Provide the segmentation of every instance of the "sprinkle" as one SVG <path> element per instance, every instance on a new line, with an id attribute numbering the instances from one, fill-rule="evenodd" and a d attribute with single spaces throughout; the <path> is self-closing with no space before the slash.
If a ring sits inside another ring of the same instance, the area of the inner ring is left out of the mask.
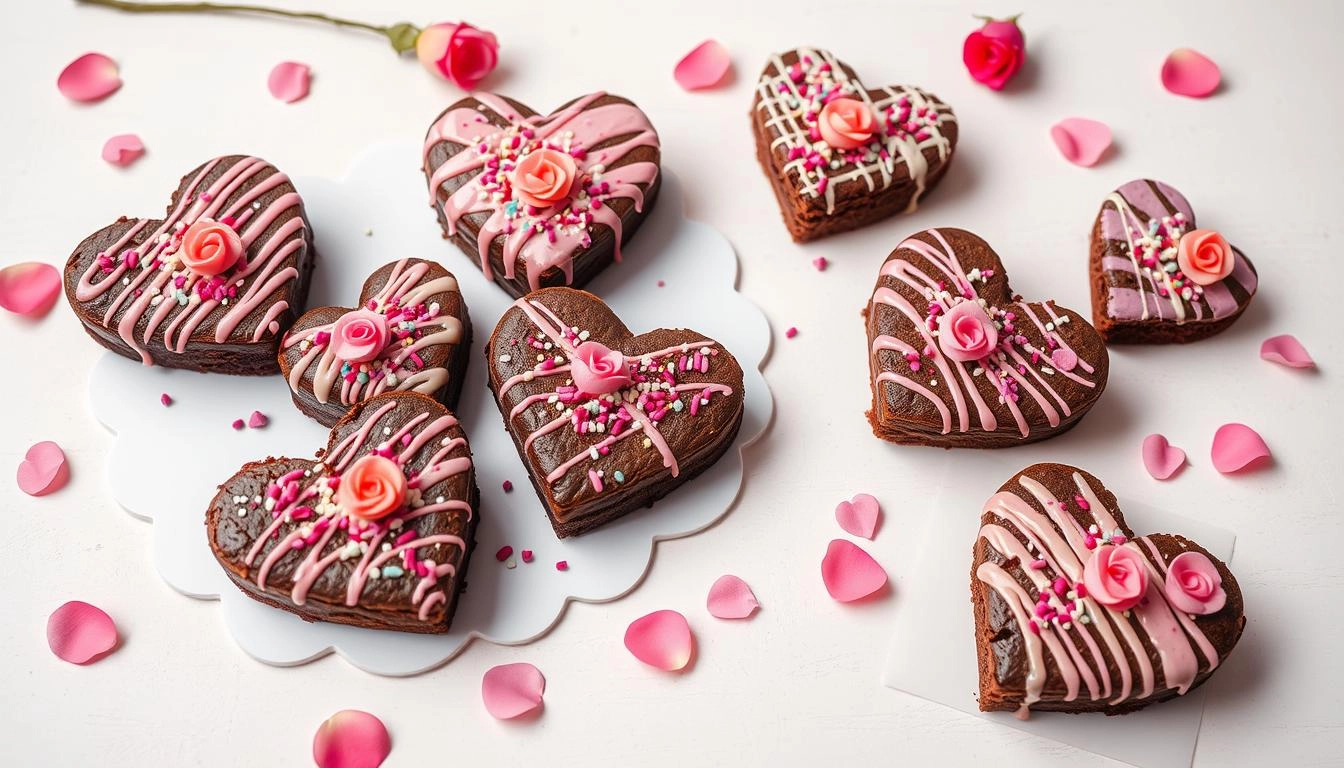
<path id="1" fill-rule="evenodd" d="M 798 335 L 798 329 L 795 327 L 791 327 L 786 330 L 785 334 L 786 338 L 791 339 Z"/>
<path id="2" fill-rule="evenodd" d="M 512 491 L 513 485 L 510 480 L 503 480 L 502 487 L 503 491 L 507 493 Z"/>
<path id="3" fill-rule="evenodd" d="M 402 576 L 405 572 L 401 567 L 393 565 L 383 566 L 381 576 L 384 578 L 396 578 Z"/>
<path id="4" fill-rule="evenodd" d="M 613 479 L 618 483 L 622 483 L 625 481 L 625 477 L 622 471 L 618 470 L 613 473 Z"/>
<path id="5" fill-rule="evenodd" d="M 234 430 L 242 430 L 245 426 L 245 422 L 241 419 L 236 419 L 231 425 Z"/>
<path id="6" fill-rule="evenodd" d="M 661 288 L 666 286 L 665 285 L 665 281 L 663 280 L 658 280 L 657 283 L 657 287 Z"/>
<path id="7" fill-rule="evenodd" d="M 825 271 L 829 263 L 827 259 L 823 256 L 819 256 L 811 262 L 818 271 Z"/>
<path id="8" fill-rule="evenodd" d="M 567 560 L 561 560 L 555 563 L 556 570 L 563 572 L 569 570 L 569 565 Z"/>
<path id="9" fill-rule="evenodd" d="M 502 562 L 511 557 L 514 551 L 512 547 L 508 545 L 505 545 L 496 552 L 496 560 Z"/>
<path id="10" fill-rule="evenodd" d="M 524 563 L 529 563 L 533 562 L 534 554 L 532 550 L 528 549 L 521 550 L 521 558 Z"/>
<path id="11" fill-rule="evenodd" d="M 166 393 L 162 393 L 160 399 L 161 404 L 165 407 L 171 406 L 174 402 L 172 397 Z"/>
<path id="12" fill-rule="evenodd" d="M 254 429 L 258 429 L 266 427 L 268 425 L 269 421 L 268 417 L 259 411 L 254 411 L 250 416 L 247 423 L 247 426 Z"/>

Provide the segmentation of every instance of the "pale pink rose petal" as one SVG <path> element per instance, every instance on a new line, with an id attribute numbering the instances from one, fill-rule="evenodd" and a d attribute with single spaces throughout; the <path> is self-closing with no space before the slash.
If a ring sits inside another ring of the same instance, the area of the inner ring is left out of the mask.
<path id="1" fill-rule="evenodd" d="M 1222 426 L 1217 430 L 1213 439 L 1211 454 L 1214 467 L 1222 474 L 1234 473 L 1266 461 L 1271 457 L 1270 450 L 1260 435 L 1250 427 L 1239 423 L 1230 423 Z"/>
<path id="2" fill-rule="evenodd" d="M 1292 368 L 1314 368 L 1317 364 L 1300 342 L 1293 335 L 1285 334 L 1266 339 L 1262 344 L 1260 350 L 1260 355 L 1262 359 Z"/>
<path id="3" fill-rule="evenodd" d="M 1088 168 L 1099 162 L 1112 142 L 1112 134 L 1110 129 L 1105 123 L 1084 118 L 1073 117 L 1064 119 L 1051 127 L 1051 137 L 1067 161 Z"/>
<path id="4" fill-rule="evenodd" d="M 726 48 L 716 41 L 711 39 L 704 42 L 689 53 L 679 61 L 674 70 L 674 76 L 678 84 L 685 90 L 692 91 L 710 88 L 718 84 L 724 79 L 731 67 L 731 58 Z"/>
<path id="5" fill-rule="evenodd" d="M 0 268 L 0 306 L 8 311 L 34 319 L 44 316 L 53 306 L 61 291 L 61 274 L 53 265 L 37 262 L 25 262 Z"/>
<path id="6" fill-rule="evenodd" d="M 52 652 L 59 658 L 70 663 L 82 665 L 97 660 L 115 648 L 119 639 L 116 626 L 108 614 L 96 606 L 80 601 L 70 601 L 61 606 L 50 615 L 47 626 L 47 639 Z"/>
<path id="7" fill-rule="evenodd" d="M 742 619 L 751 616 L 760 605 L 747 582 L 734 575 L 725 575 L 718 578 L 710 588 L 707 599 L 707 609 L 712 616 L 722 619 Z"/>
<path id="8" fill-rule="evenodd" d="M 122 84 L 116 62 L 102 53 L 86 53 L 73 61 L 65 67 L 58 77 L 57 87 L 66 98 L 80 102 L 93 102 L 103 99 L 119 89 Z"/>
<path id="9" fill-rule="evenodd" d="M 322 723 L 314 737 L 313 746 L 313 758 L 318 768 L 376 768 L 381 765 L 391 751 L 391 738 L 384 724 L 375 716 L 359 710 L 341 710 Z"/>
<path id="10" fill-rule="evenodd" d="M 144 154 L 145 148 L 140 138 L 135 134 L 120 134 L 109 138 L 105 143 L 102 150 L 102 158 L 110 164 L 120 167 L 126 167 L 139 158 Z"/>
<path id="11" fill-rule="evenodd" d="M 530 663 L 514 663 L 492 667 L 483 675 L 481 690 L 485 708 L 492 717 L 503 720 L 519 717 L 535 710 L 542 705 L 545 680 L 539 669 Z"/>
<path id="12" fill-rule="evenodd" d="M 666 671 L 677 671 L 683 669 L 690 661 L 693 652 L 694 640 L 686 619 L 681 613 L 671 610 L 659 610 L 637 619 L 628 626 L 624 639 L 625 646 L 641 662 Z"/>
<path id="13" fill-rule="evenodd" d="M 1170 444 L 1166 437 L 1160 434 L 1149 434 L 1142 443 L 1142 460 L 1147 471 L 1157 480 L 1166 480 L 1173 476 L 1186 463 L 1187 457 L 1183 449 Z"/>
<path id="14" fill-rule="evenodd" d="M 865 551 L 848 540 L 837 539 L 830 542 L 821 567 L 823 580 L 830 595 L 839 602 L 851 602 L 874 594 L 887 583 L 887 575 L 883 568 Z"/>
<path id="15" fill-rule="evenodd" d="M 841 528 L 852 535 L 871 540 L 874 536 L 880 517 L 880 506 L 876 498 L 868 494 L 858 494 L 849 501 L 843 501 L 836 507 L 835 514 L 836 519 Z"/>
<path id="16" fill-rule="evenodd" d="M 44 441 L 31 446 L 26 453 L 25 459 L 19 463 L 17 474 L 17 484 L 22 491 L 32 496 L 42 496 L 60 489 L 68 480 L 69 473 L 64 452 L 56 442 Z"/>
<path id="17" fill-rule="evenodd" d="M 293 103 L 308 96 L 311 74 L 309 66 L 298 62 L 287 61 L 277 64 L 271 71 L 268 78 L 268 87 L 272 97 L 287 103 Z"/>
<path id="18" fill-rule="evenodd" d="M 1201 98 L 1211 95 L 1217 90 L 1221 80 L 1221 72 L 1216 63 L 1197 51 L 1187 48 L 1174 50 L 1166 59 L 1161 70 L 1161 78 L 1164 86 L 1170 93 L 1190 97 Z"/>

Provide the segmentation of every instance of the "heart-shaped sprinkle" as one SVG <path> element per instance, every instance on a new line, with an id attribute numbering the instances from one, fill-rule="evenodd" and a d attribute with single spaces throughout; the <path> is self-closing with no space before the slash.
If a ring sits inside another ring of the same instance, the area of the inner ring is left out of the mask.
<path id="1" fill-rule="evenodd" d="M 1238 472 L 1260 463 L 1267 463 L 1271 456 L 1271 452 L 1262 437 L 1250 427 L 1240 423 L 1229 423 L 1222 426 L 1217 430 L 1213 439 L 1211 454 L 1213 465 L 1220 473 L 1227 474 Z"/>
<path id="2" fill-rule="evenodd" d="M 1161 71 L 1161 77 L 1164 87 L 1173 94 L 1197 98 L 1201 98 L 1211 95 L 1218 89 L 1221 79 L 1221 72 L 1216 63 L 1197 51 L 1187 48 L 1179 48 L 1167 56 Z"/>
<path id="3" fill-rule="evenodd" d="M 868 494 L 858 494 L 848 501 L 843 501 L 838 504 L 835 510 L 835 517 L 841 528 L 852 535 L 871 540 L 876 530 L 881 513 L 880 506 L 876 498 Z"/>
<path id="4" fill-rule="evenodd" d="M 321 724 L 314 737 L 313 744 L 313 758 L 318 768 L 378 768 L 391 752 L 390 735 L 381 720 L 372 714 L 357 710 L 341 710 Z"/>
<path id="5" fill-rule="evenodd" d="M 267 85 L 270 92 L 273 97 L 286 103 L 294 103 L 308 96 L 311 76 L 309 66 L 300 62 L 286 61 L 278 64 L 272 69 L 268 77 Z"/>
<path id="6" fill-rule="evenodd" d="M 61 291 L 61 274 L 53 265 L 37 262 L 25 262 L 0 268 L 0 306 L 6 310 L 33 319 L 41 318 L 51 309 Z"/>
<path id="7" fill-rule="evenodd" d="M 42 496 L 60 489 L 67 482 L 69 473 L 64 452 L 56 442 L 44 441 L 31 446 L 26 453 L 25 459 L 19 464 L 17 472 L 17 484 L 22 491 L 32 496 Z"/>
<path id="8" fill-rule="evenodd" d="M 1066 160 L 1080 166 L 1089 167 L 1098 163 L 1112 144 L 1112 134 L 1110 128 L 1105 123 L 1080 117 L 1071 117 L 1063 120 L 1052 126 L 1050 131 L 1052 139 Z"/>
<path id="9" fill-rule="evenodd" d="M 103 160 L 117 167 L 126 167 L 145 154 L 145 148 L 140 138 L 135 134 L 120 134 L 109 138 L 104 144 L 101 154 Z"/>
<path id="10" fill-rule="evenodd" d="M 830 542 L 821 565 L 822 577 L 827 590 L 832 598 L 840 602 L 850 602 L 867 597 L 879 591 L 887 582 L 887 573 L 868 553 L 848 540 L 836 539 Z"/>
<path id="11" fill-rule="evenodd" d="M 103 99 L 119 89 L 122 83 L 116 62 L 102 53 L 86 53 L 73 61 L 65 67 L 58 77 L 57 84 L 59 90 L 66 98 L 80 102 L 93 102 Z"/>
<path id="12" fill-rule="evenodd" d="M 683 89 L 690 91 L 710 88 L 718 84 L 724 79 L 731 67 L 731 59 L 726 47 L 712 39 L 702 43 L 680 60 L 674 70 L 674 78 Z"/>
<path id="13" fill-rule="evenodd" d="M 530 663 L 513 663 L 491 667 L 483 676 L 481 688 L 483 703 L 489 714 L 497 719 L 505 720 L 515 718 L 532 712 L 542 706 L 545 680 L 539 669 Z"/>
<path id="14" fill-rule="evenodd" d="M 1158 434 L 1149 434 L 1142 443 L 1142 457 L 1145 468 L 1155 479 L 1162 480 L 1170 479 L 1187 461 L 1186 453 L 1181 448 L 1171 445 L 1165 436 Z"/>
<path id="15" fill-rule="evenodd" d="M 659 610 L 637 619 L 628 626 L 624 639 L 625 646 L 641 662 L 666 671 L 677 671 L 686 667 L 692 657 L 694 646 L 694 639 L 686 619 L 681 613 L 673 610 Z"/>
<path id="16" fill-rule="evenodd" d="M 118 634 L 113 620 L 102 609 L 82 601 L 70 601 L 61 606 L 50 615 L 47 626 L 47 639 L 51 650 L 59 658 L 70 663 L 82 665 L 98 659 L 115 648 L 118 641 Z"/>
<path id="17" fill-rule="evenodd" d="M 712 616 L 722 619 L 742 619 L 751 616 L 758 608 L 759 604 L 752 590 L 745 581 L 734 575 L 723 575 L 714 582 L 709 591 L 707 599 L 707 609 Z"/>
<path id="18" fill-rule="evenodd" d="M 1293 335 L 1285 334 L 1266 339 L 1262 344 L 1260 350 L 1260 357 L 1265 360 L 1293 368 L 1312 368 L 1316 366 L 1315 362 L 1302 344 Z"/>

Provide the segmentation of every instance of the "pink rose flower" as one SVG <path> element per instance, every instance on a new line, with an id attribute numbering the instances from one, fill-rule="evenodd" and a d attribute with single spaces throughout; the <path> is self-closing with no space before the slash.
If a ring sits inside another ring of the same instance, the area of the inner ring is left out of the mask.
<path id="1" fill-rule="evenodd" d="M 1193 282 L 1203 286 L 1218 282 L 1229 276 L 1234 269 L 1235 255 L 1225 238 L 1214 230 L 1196 229 L 1182 235 L 1178 241 L 1178 265 L 1183 273 Z"/>
<path id="2" fill-rule="evenodd" d="M 571 155 L 554 149 L 542 148 L 528 153 L 518 161 L 512 182 L 513 187 L 522 201 L 532 206 L 544 208 L 563 200 L 568 196 L 573 185 L 577 170 L 576 163 Z"/>
<path id="3" fill-rule="evenodd" d="M 868 143 L 874 133 L 876 122 L 873 113 L 863 101 L 851 98 L 837 98 L 824 105 L 818 117 L 818 127 L 824 141 L 832 147 L 839 149 L 855 149 Z"/>
<path id="4" fill-rule="evenodd" d="M 995 348 L 998 341 L 998 330 L 979 302 L 967 300 L 954 305 L 939 317 L 939 346 L 946 357 L 959 362 L 968 362 L 986 358 Z"/>
<path id="5" fill-rule="evenodd" d="M 498 44 L 495 35 L 462 22 L 434 24 L 422 30 L 416 38 L 415 44 L 417 56 L 423 65 L 430 73 L 450 81 L 465 90 L 471 90 L 494 69 L 498 61 Z"/>
<path id="6" fill-rule="evenodd" d="M 378 520 L 395 512 L 403 505 L 406 493 L 407 483 L 401 468 L 396 462 L 381 455 L 367 455 L 357 459 L 341 476 L 335 500 L 347 514 L 368 521 Z"/>
<path id="7" fill-rule="evenodd" d="M 1222 586 L 1222 578 L 1217 568 L 1208 557 L 1199 552 L 1189 551 L 1179 555 L 1169 563 L 1165 589 L 1165 593 L 1169 603 L 1177 610 L 1187 614 L 1203 615 L 1217 612 L 1225 606 L 1226 594 Z"/>
<path id="8" fill-rule="evenodd" d="M 1026 58 L 1024 38 L 1015 17 L 1005 20 L 986 19 L 981 29 L 974 31 L 966 38 L 963 48 L 963 60 L 973 79 L 995 90 L 1001 90 L 1010 78 L 1020 69 Z"/>
<path id="9" fill-rule="evenodd" d="M 343 314 L 332 326 L 330 344 L 335 355 L 342 360 L 353 363 L 366 362 L 379 356 L 386 347 L 389 336 L 389 332 L 385 315 L 365 309 L 360 309 Z"/>
<path id="10" fill-rule="evenodd" d="M 1148 586 L 1148 571 L 1142 555 L 1131 547 L 1100 544 L 1084 567 L 1084 582 L 1088 595 L 1104 606 L 1116 611 L 1130 610 L 1140 602 Z"/>
<path id="11" fill-rule="evenodd" d="M 596 342 L 588 341 L 579 345 L 574 353 L 571 368 L 571 375 L 575 385 L 583 392 L 591 395 L 608 394 L 629 386 L 633 381 L 623 354 Z"/>
<path id="12" fill-rule="evenodd" d="M 234 266 L 244 254 L 245 249 L 240 237 L 233 228 L 210 219 L 201 218 L 190 225 L 184 234 L 178 257 L 183 264 L 194 272 L 209 277 L 219 275 Z"/>

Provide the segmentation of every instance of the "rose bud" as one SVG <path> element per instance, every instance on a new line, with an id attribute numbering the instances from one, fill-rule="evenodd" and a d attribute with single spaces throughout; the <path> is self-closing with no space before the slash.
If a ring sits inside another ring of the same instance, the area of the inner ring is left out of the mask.
<path id="1" fill-rule="evenodd" d="M 420 31 L 415 42 L 416 53 L 423 66 L 431 73 L 452 82 L 465 90 L 471 90 L 495 68 L 498 60 L 498 44 L 495 35 L 465 23 L 442 23 L 431 25 Z"/>
<path id="2" fill-rule="evenodd" d="M 1000 21 L 983 17 L 985 23 L 980 29 L 972 32 L 965 40 L 963 50 L 963 60 L 973 79 L 995 90 L 1001 90 L 1010 78 L 1020 69 L 1026 58 L 1024 38 L 1017 21 L 1018 15 Z"/>

